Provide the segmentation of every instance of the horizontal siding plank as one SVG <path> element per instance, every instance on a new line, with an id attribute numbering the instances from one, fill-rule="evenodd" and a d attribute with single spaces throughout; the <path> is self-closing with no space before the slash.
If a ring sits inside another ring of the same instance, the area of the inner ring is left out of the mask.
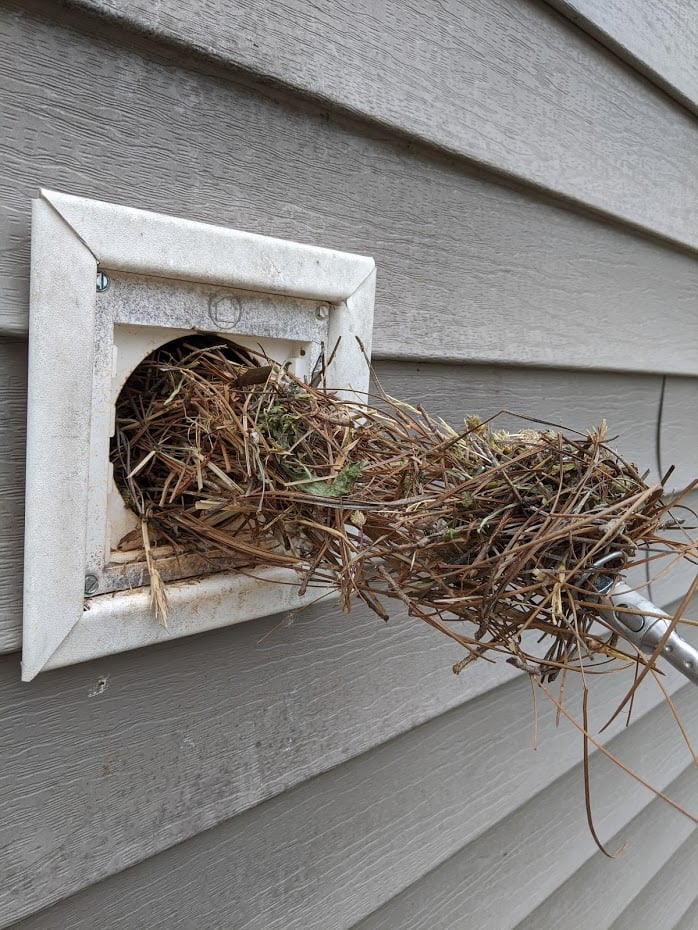
<path id="1" fill-rule="evenodd" d="M 410 402 L 421 403 L 433 413 L 458 426 L 469 412 L 489 416 L 504 408 L 513 409 L 527 416 L 537 416 L 583 430 L 593 427 L 606 417 L 613 435 L 618 435 L 616 447 L 643 470 L 655 462 L 654 448 L 661 379 L 656 376 L 636 376 L 587 372 L 575 374 L 547 369 L 536 370 L 465 365 L 456 366 L 387 362 L 376 362 L 376 373 L 385 391 Z M 9 411 L 0 428 L 4 441 L 0 449 L 0 653 L 19 649 L 21 641 L 21 579 L 23 559 L 22 523 L 24 500 L 24 418 L 26 387 L 26 345 L 20 342 L 0 342 L 0 409 Z M 513 427 L 517 421 L 503 416 L 500 423 Z"/>
<path id="2" fill-rule="evenodd" d="M 0 146 L 0 188 L 6 242 L 0 258 L 0 325 L 8 332 L 27 331 L 30 199 L 40 185 L 266 234 L 373 255 L 379 267 L 374 349 L 377 356 L 684 374 L 696 374 L 698 263 L 689 255 L 596 219 L 500 184 L 478 170 L 357 126 L 272 97 L 228 80 L 182 67 L 182 59 L 160 58 L 157 47 L 131 36 L 121 44 L 99 23 L 90 37 L 86 18 L 64 13 L 66 22 L 47 21 L 35 8 L 9 3 L 0 9 L 0 79 L 5 87 L 8 128 Z M 645 202 L 655 186 L 639 185 L 633 163 L 633 181 Z M 658 328 L 655 322 L 671 306 L 673 325 Z M 682 175 L 682 202 L 689 202 Z M 652 160 L 653 175 L 664 174 Z"/>
<path id="3" fill-rule="evenodd" d="M 615 850 L 627 842 L 641 848 L 638 856 L 622 855 L 612 864 L 599 851 L 578 871 L 525 920 L 517 925 L 517 930 L 555 930 L 564 925 L 580 930 L 603 930 L 613 925 L 616 920 L 664 869 L 675 853 L 687 842 L 689 850 L 695 846 L 696 833 L 694 824 L 686 818 L 667 816 L 666 808 L 654 801 L 647 812 L 639 815 L 612 840 L 611 848 Z M 677 797 L 689 804 L 695 813 L 698 794 L 696 789 L 695 766 L 681 780 Z M 668 871 L 665 876 L 675 894 L 685 896 L 685 878 L 679 874 L 672 878 Z M 670 922 L 656 923 L 643 917 L 636 927 L 670 927 Z M 695 880 L 695 858 L 691 877 Z"/>
<path id="4" fill-rule="evenodd" d="M 689 483 L 698 477 L 698 378 L 687 378 L 667 377 L 665 387 L 662 408 L 660 440 L 660 452 L 661 468 L 664 473 L 670 466 L 675 465 L 677 470 L 669 478 L 669 485 L 675 489 L 685 488 Z M 698 340 L 692 348 L 698 358 Z"/>
<path id="5" fill-rule="evenodd" d="M 668 92 L 694 110 L 698 110 L 698 59 L 695 52 L 698 47 L 698 5 L 695 0 L 665 0 L 660 4 L 647 0 L 614 0 L 613 4 L 605 0 L 545 0 L 639 70 Z"/>
<path id="6" fill-rule="evenodd" d="M 648 481 L 657 481 L 655 446 L 661 384 L 659 377 L 595 372 L 577 372 L 497 366 L 429 364 L 408 362 L 378 361 L 374 366 L 380 383 L 388 394 L 415 404 L 422 404 L 427 411 L 446 420 L 458 429 L 470 413 L 488 418 L 504 410 L 526 417 L 554 422 L 567 429 L 586 432 L 597 427 L 606 418 L 611 443 L 623 456 L 637 465 L 641 472 L 649 471 Z M 505 412 L 492 423 L 495 428 L 516 429 L 527 424 L 518 417 Z"/>
<path id="7" fill-rule="evenodd" d="M 689 837 L 666 863 L 640 891 L 612 925 L 611 930 L 636 930 L 641 927 L 660 928 L 673 928 L 680 922 L 687 909 L 695 899 L 696 891 L 696 875 L 698 860 L 698 831 L 694 828 Z M 698 925 L 694 923 L 693 930 Z"/>
<path id="8" fill-rule="evenodd" d="M 582 799 L 582 772 L 577 767 L 458 852 L 447 861 L 357 925 L 355 930 L 421 930 L 427 926 L 432 930 L 508 930 L 558 888 L 560 881 L 575 872 L 597 852 L 587 829 Z M 650 800 L 647 792 L 629 781 L 619 782 L 619 773 L 612 763 L 593 758 L 592 800 L 596 825 L 604 839 L 618 832 L 629 843 L 625 856 L 630 864 L 641 862 L 654 825 L 645 823 L 654 812 L 663 833 L 683 824 L 681 815 L 669 810 L 662 801 Z M 614 740 L 609 748 L 629 764 L 639 766 L 657 786 L 674 798 L 688 799 L 698 809 L 694 772 L 689 770 L 671 780 L 682 766 L 675 753 L 668 764 L 654 755 L 658 736 L 661 742 L 669 733 L 663 723 L 663 710 L 658 711 Z M 695 724 L 696 713 L 687 698 L 682 705 Z M 579 889 L 582 896 L 597 894 L 592 884 Z M 642 743 L 643 739 L 653 746 L 650 759 Z M 639 828 L 626 824 L 636 816 Z M 577 930 L 579 925 L 574 918 L 568 926 Z M 639 923 L 640 927 L 659 926 Z M 549 927 L 541 923 L 536 930 Z"/>
<path id="9" fill-rule="evenodd" d="M 446 637 L 396 612 L 390 625 L 358 608 L 347 618 L 333 605 L 305 610 L 290 624 L 279 616 L 44 674 L 30 685 L 20 683 L 17 656 L 0 658 L 0 744 L 3 748 L 0 788 L 3 803 L 0 848 L 13 851 L 0 862 L 0 926 L 201 831 L 477 696 L 517 674 L 511 666 L 484 664 L 457 678 L 450 667 L 461 654 Z"/>
<path id="10" fill-rule="evenodd" d="M 541 746 L 533 752 L 529 684 L 519 679 L 316 779 L 95 888 L 55 911 L 57 925 L 114 927 L 120 925 L 177 928 L 235 926 L 237 930 L 328 930 L 348 927 L 494 823 L 501 823 L 534 793 L 542 800 L 549 797 L 549 813 L 563 821 L 556 833 L 568 848 L 576 838 L 585 848 L 591 845 L 584 828 L 579 736 L 567 726 L 555 731 L 552 707 L 541 707 Z M 621 728 L 612 744 L 663 785 L 686 765 L 685 757 L 670 750 L 680 738 L 663 725 L 663 709 L 650 710 L 646 693 L 633 728 Z M 648 791 L 627 784 L 620 772 L 594 758 L 594 769 L 610 824 L 649 799 Z M 698 734 L 698 709 L 688 701 L 680 705 L 687 710 L 689 728 Z M 600 689 L 608 700 L 617 692 L 617 676 L 607 676 Z M 629 807 L 617 798 L 620 781 L 628 788 Z M 572 766 L 576 785 L 571 795 L 568 776 L 559 777 Z M 508 842 L 527 844 L 528 829 Z M 525 825 L 539 831 L 546 841 L 545 823 Z M 642 843 L 634 843 L 633 855 L 642 856 Z M 485 881 L 480 894 L 488 895 Z"/>
<path id="11" fill-rule="evenodd" d="M 80 0 L 81 6 L 214 59 L 286 85 L 440 147 L 597 208 L 695 247 L 698 243 L 698 227 L 695 214 L 697 128 L 692 117 L 563 18 L 540 3 L 487 0 L 448 0 L 426 17 L 422 3 L 391 0 L 319 7 L 296 0 L 275 3 L 273 16 L 265 4 L 241 0 L 231 18 L 226 2 L 212 0 L 193 11 L 187 0 L 163 0 L 155 6 L 145 0 Z"/>

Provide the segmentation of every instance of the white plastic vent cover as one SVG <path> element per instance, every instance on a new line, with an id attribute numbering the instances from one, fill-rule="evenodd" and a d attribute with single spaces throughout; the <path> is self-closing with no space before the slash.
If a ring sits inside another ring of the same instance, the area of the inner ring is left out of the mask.
<path id="1" fill-rule="evenodd" d="M 271 357 L 291 364 L 298 375 L 309 379 L 321 352 L 338 347 L 327 373 L 327 384 L 350 395 L 368 390 L 368 365 L 355 336 L 370 353 L 376 266 L 371 258 L 289 242 L 44 190 L 33 203 L 31 274 L 23 652 L 23 678 L 30 681 L 38 672 L 302 606 L 318 597 L 317 591 L 298 598 L 295 573 L 278 568 L 257 570 L 255 579 L 230 571 L 198 575 L 195 561 L 175 560 L 181 580 L 169 584 L 168 628 L 160 628 L 151 611 L 141 562 L 132 563 L 115 547 L 135 521 L 114 486 L 109 451 L 117 395 L 131 371 L 155 348 L 181 336 L 204 332 L 264 351 Z"/>

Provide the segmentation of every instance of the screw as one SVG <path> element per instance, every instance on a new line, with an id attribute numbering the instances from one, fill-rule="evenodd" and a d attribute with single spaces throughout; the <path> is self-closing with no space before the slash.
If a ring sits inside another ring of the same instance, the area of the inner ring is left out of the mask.
<path id="1" fill-rule="evenodd" d="M 103 272 L 98 272 L 96 279 L 96 289 L 98 293 L 102 293 L 107 290 L 110 284 L 110 280 L 107 274 Z"/>
<path id="2" fill-rule="evenodd" d="M 316 315 L 317 319 L 324 321 L 328 319 L 330 312 L 330 308 L 328 304 L 320 304 L 316 310 Z"/>
<path id="3" fill-rule="evenodd" d="M 99 582 L 97 576 L 92 574 L 88 574 L 85 578 L 85 582 L 84 589 L 85 594 L 89 596 L 96 594 L 99 587 Z"/>

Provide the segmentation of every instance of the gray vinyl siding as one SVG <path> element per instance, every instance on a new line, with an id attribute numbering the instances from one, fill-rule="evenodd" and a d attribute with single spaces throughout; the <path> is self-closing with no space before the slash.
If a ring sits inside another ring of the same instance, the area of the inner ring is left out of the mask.
<path id="1" fill-rule="evenodd" d="M 548 0 L 549 3 L 635 68 L 694 111 L 698 113 L 698 58 L 695 53 L 698 43 L 698 3 L 694 0 L 663 0 L 662 4 L 649 0 L 616 0 L 612 3 L 602 0 Z"/>
<path id="2" fill-rule="evenodd" d="M 380 272 L 374 352 L 380 357 L 468 361 L 693 375 L 698 266 L 690 254 L 520 189 L 503 186 L 472 166 L 363 125 L 331 120 L 324 110 L 301 108 L 299 101 L 274 98 L 222 76 L 184 69 L 157 46 L 140 48 L 132 37 L 84 34 L 84 17 L 59 23 L 17 11 L 0 35 L 0 76 L 9 93 L 9 150 L 1 168 L 8 244 L 0 285 L 0 326 L 7 332 L 25 334 L 27 323 L 29 204 L 38 184 L 258 232 L 374 255 Z M 670 307 L 672 327 L 657 325 Z M 622 159 L 635 159 L 634 149 L 622 152 Z"/>
<path id="3" fill-rule="evenodd" d="M 683 929 L 698 926 L 694 916 L 693 923 L 684 923 L 687 909 L 691 907 L 696 898 L 695 875 L 698 858 L 698 834 L 694 831 L 676 850 L 672 856 L 644 884 L 612 925 L 612 930 L 633 930 L 644 925 L 651 927 L 669 926 Z"/>
<path id="4" fill-rule="evenodd" d="M 656 477 L 675 463 L 670 489 L 684 489 L 697 472 L 698 333 L 695 118 L 677 99 L 687 93 L 692 61 L 676 36 L 677 63 L 650 58 L 639 40 L 598 19 L 598 27 L 630 50 L 623 61 L 570 19 L 540 2 L 452 1 L 428 16 L 420 4 L 329 5 L 237 3 L 235 18 L 219 0 L 202 3 L 76 0 L 66 8 L 34 0 L 0 7 L 0 81 L 3 87 L 0 180 L 3 245 L 0 256 L 0 795 L 0 926 L 267 930 L 554 927 L 693 927 L 695 836 L 691 824 L 594 752 L 591 796 L 599 832 L 613 850 L 627 839 L 626 855 L 612 863 L 598 853 L 585 827 L 580 735 L 540 704 L 540 747 L 534 752 L 530 687 L 511 666 L 483 665 L 452 676 L 453 644 L 395 608 L 388 626 L 359 606 L 346 617 L 330 602 L 289 619 L 273 617 L 41 675 L 29 685 L 20 683 L 22 532 L 30 200 L 39 186 L 375 256 L 379 270 L 374 341 L 376 375 L 386 390 L 457 423 L 467 414 L 508 410 L 586 430 L 605 418 L 620 450 Z M 639 695 L 630 728 L 617 720 L 601 741 L 656 786 L 696 811 L 698 780 L 656 688 Z M 693 740 L 698 742 L 696 692 L 671 672 L 666 680 Z M 686 569 L 652 587 L 657 602 L 675 605 L 692 578 Z M 595 722 L 622 694 L 617 675 L 599 679 Z M 603 908 L 598 889 L 614 887 L 614 906 Z M 668 6 L 658 28 L 675 35 Z M 573 6 L 594 22 L 593 2 Z M 645 77 L 662 74 L 667 93 Z"/>
<path id="5" fill-rule="evenodd" d="M 48 926 L 86 927 L 241 928 L 248 930 L 334 930 L 367 918 L 362 930 L 512 926 L 538 903 L 542 894 L 555 895 L 561 877 L 596 862 L 594 844 L 585 829 L 578 735 L 568 727 L 554 733 L 554 713 L 550 706 L 540 709 L 544 740 L 536 754 L 531 749 L 532 720 L 529 683 L 518 678 L 278 797 L 74 897 L 52 911 Z M 633 870 L 647 876 L 647 862 L 661 864 L 690 832 L 693 824 L 662 806 L 634 782 L 624 782 L 620 793 L 618 769 L 595 757 L 594 776 L 598 824 L 607 838 L 635 815 L 648 829 L 623 826 L 631 845 L 621 865 L 613 874 L 619 901 L 624 899 L 623 883 L 638 891 L 642 885 Z M 676 740 L 662 723 L 665 711 L 645 699 L 633 731 L 619 725 L 608 746 L 682 801 L 695 799 L 695 782 L 685 754 L 672 753 Z M 691 732 L 698 733 L 698 710 L 686 685 L 675 698 Z M 647 857 L 647 835 L 653 836 L 657 851 Z M 41 927 L 43 916 L 26 923 L 26 930 Z M 447 880 L 438 882 L 441 864 Z"/>
<path id="6" fill-rule="evenodd" d="M 558 780 L 439 867 L 361 922 L 356 930 L 422 930 L 458 930 L 477 927 L 513 927 L 530 930 L 554 930 L 562 926 L 585 930 L 609 927 L 614 915 L 622 913 L 691 831 L 691 824 L 678 814 L 668 813 L 661 800 L 652 800 L 637 786 L 629 786 L 630 796 L 622 805 L 618 803 L 617 773 L 605 762 L 600 772 L 595 768 L 595 781 L 608 779 L 608 789 L 595 812 L 612 853 L 628 843 L 627 853 L 616 863 L 611 863 L 587 840 L 578 840 L 584 828 L 584 814 L 577 802 L 581 789 L 577 770 Z M 675 798 L 690 801 L 695 798 L 694 775 L 690 767 L 664 785 L 670 768 L 654 766 L 655 777 L 662 779 L 662 787 Z M 679 901 L 695 894 L 694 874 L 672 877 L 668 884 Z M 611 744 L 612 751 L 622 752 L 633 739 L 635 764 L 642 763 L 642 749 L 636 745 L 640 732 L 623 734 Z M 670 922 L 637 920 L 634 929 L 670 928 Z M 563 870 L 573 877 L 559 887 L 559 875 Z M 646 838 L 658 831 L 659 842 L 651 845 Z"/>
<path id="7" fill-rule="evenodd" d="M 586 930 L 609 926 L 617 930 L 627 927 L 643 928 L 672 927 L 695 894 L 695 854 L 697 834 L 692 825 L 679 815 L 667 817 L 660 802 L 652 802 L 648 809 L 617 833 L 611 840 L 613 852 L 621 850 L 626 842 L 642 847 L 641 855 L 618 857 L 611 894 L 589 894 L 589 888 L 602 888 L 608 864 L 601 853 L 597 853 L 549 897 L 525 920 L 517 925 L 517 930 L 545 930 L 567 925 Z M 691 767 L 670 786 L 675 797 L 689 804 L 695 804 L 695 766 Z M 669 885 L 658 899 L 653 901 L 651 891 L 665 882 Z M 670 897 L 674 903 L 668 908 L 661 906 Z"/>
<path id="8" fill-rule="evenodd" d="M 224 2 L 206 2 L 193 17 L 188 0 L 168 0 L 155 6 L 145 0 L 78 0 L 79 6 L 110 15 L 119 22 L 278 83 L 500 171 L 690 245 L 698 245 L 698 223 L 686 191 L 695 193 L 694 156 L 698 131 L 692 116 L 544 3 L 507 0 L 445 0 L 435 13 L 416 0 L 361 0 L 350 5 L 330 4 L 320 7 L 295 0 L 276 2 L 272 18 L 256 0 L 238 1 L 233 17 Z"/>
<path id="9" fill-rule="evenodd" d="M 21 644 L 21 621 L 24 497 L 25 438 L 27 360 L 27 346 L 25 341 L 0 339 L 0 653 L 17 650 Z"/>

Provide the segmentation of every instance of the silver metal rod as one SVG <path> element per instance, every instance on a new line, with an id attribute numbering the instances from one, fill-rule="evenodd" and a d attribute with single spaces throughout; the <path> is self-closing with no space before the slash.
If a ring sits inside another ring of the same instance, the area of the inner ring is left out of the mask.
<path id="1" fill-rule="evenodd" d="M 622 582 L 613 583 L 605 576 L 599 576 L 596 582 L 597 592 L 610 603 L 604 605 L 603 600 L 599 606 L 605 621 L 619 634 L 646 654 L 652 654 L 665 635 L 670 625 L 671 618 L 654 604 Z M 673 630 L 664 644 L 661 653 L 665 659 L 692 682 L 698 685 L 698 651 Z M 616 607 L 627 608 L 630 612 L 613 610 Z"/>

